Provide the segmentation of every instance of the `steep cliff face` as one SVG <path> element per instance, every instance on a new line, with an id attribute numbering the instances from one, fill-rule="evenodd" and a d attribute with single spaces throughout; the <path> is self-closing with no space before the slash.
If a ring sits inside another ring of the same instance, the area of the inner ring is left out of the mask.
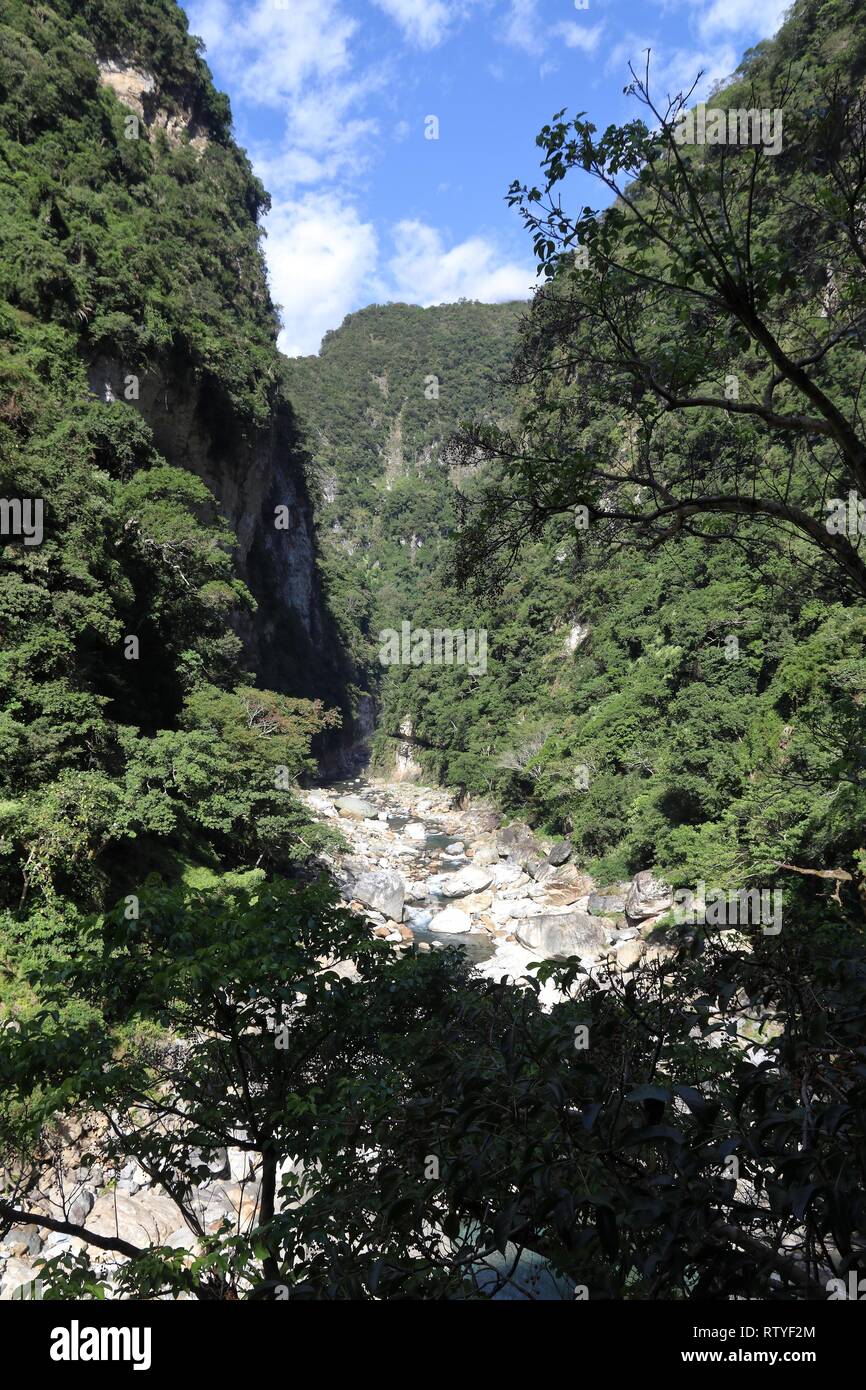
<path id="1" fill-rule="evenodd" d="M 239 613 L 234 624 L 245 645 L 249 665 L 267 687 L 341 705 L 346 723 L 352 718 L 345 687 L 348 670 L 325 599 L 319 575 L 312 510 L 303 467 L 303 457 L 294 415 L 287 402 L 278 402 L 265 426 L 243 430 L 211 384 L 196 379 L 193 371 L 156 364 L 136 380 L 133 404 L 147 422 L 159 452 L 170 464 L 190 470 L 204 481 L 236 536 L 235 565 L 256 600 L 255 613 Z M 93 395 L 111 403 L 124 399 L 130 374 L 118 359 L 99 356 L 88 365 L 88 379 Z"/>
<path id="2" fill-rule="evenodd" d="M 152 429 L 156 447 L 169 463 L 195 472 L 209 487 L 237 538 L 236 567 L 256 599 L 256 613 L 239 617 L 236 624 L 252 668 L 268 687 L 339 702 L 350 719 L 343 688 L 346 669 L 324 600 L 318 575 L 312 514 L 294 415 L 287 401 L 276 401 L 265 426 L 247 429 L 224 404 L 217 383 L 202 378 L 189 363 L 161 359 L 138 376 L 132 401 Z M 162 131 L 172 144 L 185 143 L 199 155 L 207 148 L 208 138 L 195 89 L 172 84 L 170 73 L 159 79 L 130 56 L 99 56 L 99 79 L 150 133 Z M 94 394 L 109 402 L 126 398 L 127 368 L 120 360 L 99 356 L 88 364 L 88 378 Z"/>

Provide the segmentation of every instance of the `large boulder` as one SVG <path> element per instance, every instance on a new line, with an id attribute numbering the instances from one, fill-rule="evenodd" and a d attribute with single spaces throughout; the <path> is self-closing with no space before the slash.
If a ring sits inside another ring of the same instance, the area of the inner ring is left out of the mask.
<path id="1" fill-rule="evenodd" d="M 672 888 L 656 877 L 651 870 L 644 870 L 634 876 L 625 903 L 625 914 L 630 922 L 640 922 L 649 917 L 656 917 L 670 909 L 673 901 Z"/>
<path id="2" fill-rule="evenodd" d="M 445 876 L 442 882 L 442 892 L 446 898 L 462 897 L 470 894 L 482 892 L 493 882 L 493 873 L 487 868 L 470 865 L 453 874 Z"/>
<path id="3" fill-rule="evenodd" d="M 407 838 L 418 842 L 422 842 L 426 841 L 427 831 L 425 824 L 419 821 L 409 821 L 404 828 L 404 834 Z"/>
<path id="4" fill-rule="evenodd" d="M 378 815 L 378 809 L 370 802 L 355 795 L 346 795 L 338 798 L 334 804 L 340 815 L 354 819 L 376 819 Z"/>
<path id="5" fill-rule="evenodd" d="M 644 941 L 639 938 L 637 939 L 623 941 L 618 944 L 615 951 L 617 964 L 621 970 L 630 970 L 639 962 L 646 953 L 647 947 Z"/>
<path id="6" fill-rule="evenodd" d="M 472 913 L 490 912 L 493 901 L 493 892 L 487 891 L 468 895 L 460 899 L 458 904 L 461 910 Z"/>
<path id="7" fill-rule="evenodd" d="M 35 1297 L 36 1289 L 41 1275 L 39 1271 L 23 1260 L 14 1257 L 7 1260 L 0 1276 L 0 1300 L 7 1301 L 14 1299 L 17 1293 L 18 1298 L 26 1298 Z"/>
<path id="8" fill-rule="evenodd" d="M 502 888 L 527 882 L 527 877 L 516 864 L 506 863 L 494 866 L 493 873 L 494 879 L 498 887 Z"/>
<path id="9" fill-rule="evenodd" d="M 496 838 L 497 849 L 500 857 L 507 857 L 509 861 L 517 865 L 532 878 L 537 878 L 551 871 L 551 866 L 527 826 L 520 822 L 516 822 L 498 831 Z"/>
<path id="10" fill-rule="evenodd" d="M 44 1242 L 44 1231 L 32 1222 L 14 1226 L 0 1245 L 0 1267 L 4 1258 L 10 1257 L 25 1260 L 40 1253 Z"/>
<path id="11" fill-rule="evenodd" d="M 498 865 L 499 855 L 495 845 L 488 843 L 481 843 L 475 849 L 472 856 L 472 861 L 475 866 L 480 867 Z"/>
<path id="12" fill-rule="evenodd" d="M 117 1174 L 117 1185 L 119 1189 L 132 1196 L 136 1195 L 140 1190 L 149 1186 L 151 1179 L 137 1159 L 131 1158 L 123 1166 Z"/>
<path id="13" fill-rule="evenodd" d="M 561 840 L 553 845 L 548 854 L 548 862 L 555 867 L 565 864 L 572 852 L 573 847 L 570 841 L 566 840 Z"/>
<path id="14" fill-rule="evenodd" d="M 551 871 L 548 881 L 558 886 L 580 886 L 583 895 L 587 895 L 593 890 L 594 882 L 591 876 L 581 871 L 574 862 L 569 862 Z"/>
<path id="15" fill-rule="evenodd" d="M 429 931 L 440 933 L 466 933 L 470 932 L 472 925 L 470 916 L 456 907 L 449 907 L 434 915 L 429 925 Z"/>
<path id="16" fill-rule="evenodd" d="M 533 843 L 530 847 L 518 847 L 513 856 L 515 861 L 522 870 L 536 881 L 540 881 L 555 871 Z"/>
<path id="17" fill-rule="evenodd" d="M 171 1199 L 161 1193 L 149 1191 L 134 1198 L 117 1191 L 106 1190 L 97 1199 L 86 1223 L 87 1230 L 100 1235 L 120 1238 L 136 1245 L 158 1244 L 178 1228 L 179 1209 Z"/>
<path id="18" fill-rule="evenodd" d="M 352 982 L 358 982 L 361 978 L 360 973 L 354 962 L 350 960 L 336 960 L 323 965 L 323 971 L 333 973 L 341 978 L 346 979 Z"/>
<path id="19" fill-rule="evenodd" d="M 68 1204 L 67 1211 L 67 1220 L 72 1224 L 83 1225 L 88 1215 L 95 1204 L 97 1195 L 95 1189 L 88 1187 L 81 1187 L 72 1197 Z"/>
<path id="20" fill-rule="evenodd" d="M 501 856 L 514 856 L 516 851 L 520 849 L 524 850 L 532 849 L 538 852 L 532 835 L 527 826 L 521 822 L 514 822 L 498 830 L 496 837 L 497 848 Z"/>
<path id="21" fill-rule="evenodd" d="M 515 931 L 518 941 L 526 947 L 536 951 L 545 959 L 564 959 L 570 956 L 584 957 L 600 953 L 606 945 L 605 922 L 578 910 L 561 914 L 545 913 L 521 919 Z"/>
<path id="22" fill-rule="evenodd" d="M 401 920 L 405 896 L 405 885 L 402 876 L 394 870 L 375 870 L 363 874 L 355 881 L 353 889 L 353 898 L 390 919 L 397 921 Z"/>
<path id="23" fill-rule="evenodd" d="M 593 892 L 589 894 L 588 909 L 592 915 L 615 916 L 621 916 L 625 913 L 626 905 L 626 893 L 609 892 Z"/>
<path id="24" fill-rule="evenodd" d="M 504 917 L 518 918 L 542 915 L 539 905 L 528 897 L 523 898 L 519 897 L 512 899 L 496 900 L 494 906 L 497 910 L 494 915 L 500 915 Z"/>

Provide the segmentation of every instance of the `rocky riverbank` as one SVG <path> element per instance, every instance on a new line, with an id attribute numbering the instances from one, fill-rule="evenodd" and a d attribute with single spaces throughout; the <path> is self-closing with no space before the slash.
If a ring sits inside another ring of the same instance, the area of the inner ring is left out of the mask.
<path id="1" fill-rule="evenodd" d="M 311 812 L 338 828 L 350 848 L 327 859 L 347 903 L 369 921 L 373 933 L 392 942 L 398 951 L 416 944 L 420 950 L 443 949 L 446 943 L 463 946 L 480 975 L 524 977 L 532 961 L 578 956 L 586 979 L 592 975 L 603 985 L 611 966 L 622 973 L 658 958 L 670 948 L 645 939 L 671 903 L 670 891 L 647 871 L 630 882 L 601 887 L 578 866 L 569 841 L 539 840 L 520 822 L 504 826 L 498 813 L 483 805 L 457 806 L 445 790 L 359 778 L 342 786 L 304 793 Z M 559 996 L 549 984 L 541 998 L 552 1003 Z"/>

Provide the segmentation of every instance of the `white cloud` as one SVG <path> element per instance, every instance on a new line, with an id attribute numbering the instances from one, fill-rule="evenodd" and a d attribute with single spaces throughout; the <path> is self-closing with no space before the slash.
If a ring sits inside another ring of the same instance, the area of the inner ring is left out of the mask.
<path id="1" fill-rule="evenodd" d="M 377 122 L 370 120 L 339 120 L 339 97 L 330 102 L 322 95 L 312 95 L 306 102 L 291 103 L 287 117 L 286 144 L 280 149 L 252 146 L 250 155 L 257 173 L 275 198 L 295 196 L 301 185 L 311 186 L 335 179 L 349 172 L 357 174 L 367 166 L 368 160 L 359 148 L 365 136 L 376 134 Z M 318 109 L 323 113 L 320 130 L 304 140 L 303 133 L 308 121 Z M 330 141 L 322 138 L 328 128 L 332 131 Z"/>
<path id="2" fill-rule="evenodd" d="M 257 0 L 247 11 L 224 0 L 192 0 L 189 11 L 191 29 L 204 37 L 208 56 L 218 63 L 233 93 L 253 105 L 279 108 L 285 115 L 285 136 L 279 146 L 252 146 L 250 152 L 257 172 L 275 197 L 295 197 L 300 188 L 364 171 L 364 145 L 378 131 L 378 122 L 363 115 L 365 103 L 387 80 L 382 66 L 355 73 L 351 43 L 359 24 L 343 14 L 338 0 L 288 0 L 287 9 L 277 8 L 273 0 Z"/>
<path id="3" fill-rule="evenodd" d="M 651 91 L 660 98 L 667 93 L 687 92 L 700 69 L 706 74 L 693 95 L 693 100 L 704 99 L 714 83 L 732 76 L 741 61 L 743 49 L 752 41 L 772 36 L 778 29 L 793 0 L 703 0 L 703 6 L 696 14 L 693 0 L 662 0 L 659 6 L 663 12 L 678 10 L 689 15 L 689 27 L 696 37 L 695 47 L 681 46 L 672 50 L 662 41 L 629 33 L 611 49 L 605 70 L 626 76 L 629 57 L 640 74 L 644 70 L 646 48 L 651 48 Z M 680 33 L 685 34 L 685 22 L 677 24 Z"/>
<path id="4" fill-rule="evenodd" d="M 556 24 L 551 32 L 557 37 L 562 39 L 567 47 L 571 49 L 577 48 L 588 53 L 593 53 L 598 46 L 604 27 L 603 22 L 591 27 L 574 21 L 569 21 Z"/>
<path id="5" fill-rule="evenodd" d="M 668 55 L 662 53 L 655 71 L 654 81 L 658 92 L 675 96 L 680 92 L 684 94 L 689 92 L 699 72 L 704 74 L 694 91 L 692 100 L 699 100 L 706 96 L 715 84 L 728 78 L 735 72 L 742 56 L 738 47 L 732 44 L 723 44 L 706 51 L 679 49 Z"/>
<path id="6" fill-rule="evenodd" d="M 708 38 L 719 34 L 748 33 L 768 37 L 776 32 L 792 0 L 761 0 L 760 4 L 752 0 L 710 0 L 709 7 L 699 18 L 698 27 L 701 37 Z"/>
<path id="7" fill-rule="evenodd" d="M 372 223 L 364 222 L 352 204 L 337 204 L 330 193 L 281 204 L 269 214 L 264 224 L 267 231 L 266 252 L 272 294 L 281 311 L 283 324 L 278 347 L 289 356 L 317 352 L 324 332 L 337 326 L 364 295 L 374 276 L 378 253 L 377 238 Z"/>
<path id="8" fill-rule="evenodd" d="M 357 22 L 344 14 L 337 0 L 287 0 L 286 8 L 278 7 L 274 0 L 258 0 L 248 8 L 226 0 L 191 0 L 188 10 L 191 31 L 202 36 L 208 52 L 230 76 L 233 92 L 254 103 L 278 107 L 312 81 L 332 80 L 345 74 L 350 66 L 350 42 L 358 28 Z"/>
<path id="9" fill-rule="evenodd" d="M 434 49 L 451 36 L 477 5 L 489 5 L 492 0 L 372 0 L 375 4 L 399 26 L 407 42 L 423 49 Z"/>
<path id="10" fill-rule="evenodd" d="M 427 305 L 453 302 L 461 297 L 489 302 L 528 298 L 536 281 L 533 266 L 504 259 L 494 243 L 481 236 L 470 237 L 446 250 L 442 235 L 437 229 L 417 220 L 406 219 L 398 223 L 393 230 L 395 253 L 388 263 L 389 278 L 385 297 Z"/>
<path id="11" fill-rule="evenodd" d="M 374 0 L 379 8 L 398 24 L 408 41 L 422 48 L 432 48 L 438 46 L 446 36 L 455 17 L 455 7 L 440 0 Z"/>
<path id="12" fill-rule="evenodd" d="M 506 42 L 534 56 L 543 51 L 545 43 L 541 20 L 537 10 L 537 0 L 510 0 L 509 10 L 504 29 L 504 37 Z"/>
<path id="13" fill-rule="evenodd" d="M 505 42 L 522 50 L 532 56 L 539 56 L 545 52 L 553 39 L 557 48 L 565 47 L 591 53 L 596 50 L 605 26 L 603 20 L 596 25 L 574 20 L 564 20 L 548 26 L 539 11 L 539 0 L 509 0 L 508 12 L 501 35 Z"/>
<path id="14" fill-rule="evenodd" d="M 660 106 L 668 95 L 674 97 L 679 93 L 688 94 L 700 71 L 704 74 L 694 92 L 691 100 L 699 100 L 706 95 L 714 83 L 727 77 L 736 69 L 740 55 L 734 44 L 719 45 L 710 50 L 678 48 L 672 51 L 658 40 L 629 34 L 611 49 L 606 65 L 606 71 L 626 79 L 630 77 L 628 67 L 629 61 L 640 78 L 644 76 L 646 62 L 646 50 L 650 49 L 650 93 L 655 105 Z"/>

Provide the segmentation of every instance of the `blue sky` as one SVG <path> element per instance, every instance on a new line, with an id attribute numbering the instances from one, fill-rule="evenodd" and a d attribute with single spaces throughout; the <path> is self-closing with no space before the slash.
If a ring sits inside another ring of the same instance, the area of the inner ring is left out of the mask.
<path id="1" fill-rule="evenodd" d="M 535 181 L 539 162 L 534 136 L 557 109 L 586 110 L 599 127 L 624 118 L 636 108 L 623 94 L 630 58 L 638 62 L 650 47 L 655 91 L 688 89 L 700 69 L 707 73 L 698 96 L 735 69 L 745 49 L 776 31 L 788 0 L 186 0 L 191 30 L 202 37 L 217 84 L 231 97 L 237 135 L 273 198 L 265 246 L 272 291 L 284 319 L 279 345 L 289 354 L 316 352 L 325 330 L 337 327 L 348 312 L 370 303 L 396 300 L 428 305 L 464 297 L 492 301 L 526 297 L 535 281 L 531 244 L 516 211 L 507 208 L 503 198 L 510 180 Z M 585 186 L 582 201 L 599 201 L 595 186 Z M 438 139 L 427 138 L 431 116 L 438 119 Z"/>

